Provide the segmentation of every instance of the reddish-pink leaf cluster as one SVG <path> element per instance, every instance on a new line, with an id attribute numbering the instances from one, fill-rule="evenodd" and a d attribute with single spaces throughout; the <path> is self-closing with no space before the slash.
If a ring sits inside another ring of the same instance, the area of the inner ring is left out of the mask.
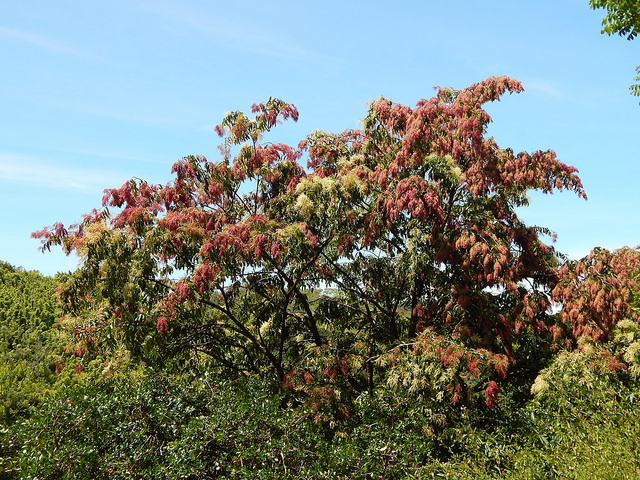
<path id="1" fill-rule="evenodd" d="M 568 262 L 561 267 L 558 273 L 559 281 L 553 291 L 553 300 L 562 304 L 560 315 L 562 321 L 571 328 L 574 337 L 587 336 L 598 342 L 605 342 L 611 339 L 613 329 L 620 320 L 627 318 L 640 322 L 640 313 L 631 306 L 632 296 L 640 291 L 640 249 L 623 248 L 613 251 L 597 248 L 580 261 Z"/>

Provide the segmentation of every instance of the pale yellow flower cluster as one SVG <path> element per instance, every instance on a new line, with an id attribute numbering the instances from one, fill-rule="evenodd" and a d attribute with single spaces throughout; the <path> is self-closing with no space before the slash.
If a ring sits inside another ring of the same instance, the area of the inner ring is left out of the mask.
<path id="1" fill-rule="evenodd" d="M 629 374 L 635 379 L 640 378 L 640 329 L 637 323 L 630 319 L 623 319 L 616 325 L 620 332 L 616 337 L 616 341 L 627 345 L 623 354 L 623 359 L 629 366 Z"/>
<path id="2" fill-rule="evenodd" d="M 112 232 L 112 229 L 108 226 L 104 220 L 98 222 L 89 224 L 85 229 L 82 241 L 75 244 L 75 248 L 78 255 L 81 259 L 86 259 L 88 254 L 89 246 L 99 241 L 103 234 L 108 231 Z"/>
<path id="3" fill-rule="evenodd" d="M 336 180 L 332 178 L 328 177 L 321 178 L 317 176 L 314 176 L 310 179 L 304 177 L 296 187 L 296 193 L 298 193 L 298 198 L 296 202 L 296 208 L 303 216 L 308 218 L 314 214 L 317 207 L 309 196 L 314 197 L 325 195 L 330 195 L 336 184 Z"/>
<path id="4" fill-rule="evenodd" d="M 306 194 L 302 193 L 298 197 L 296 204 L 296 209 L 306 218 L 311 217 L 314 212 L 314 206 L 311 200 Z"/>

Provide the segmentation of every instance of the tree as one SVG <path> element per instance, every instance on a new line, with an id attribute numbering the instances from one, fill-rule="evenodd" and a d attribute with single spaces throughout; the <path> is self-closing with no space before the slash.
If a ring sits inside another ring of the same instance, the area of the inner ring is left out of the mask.
<path id="1" fill-rule="evenodd" d="M 626 36 L 627 40 L 631 40 L 635 38 L 640 30 L 640 4 L 635 0 L 590 0 L 590 7 L 594 10 L 601 8 L 606 9 L 607 13 L 602 22 L 603 29 L 601 33 L 609 35 L 617 34 L 621 36 Z M 640 96 L 640 65 L 636 69 L 637 76 L 634 79 L 637 83 L 629 87 L 631 92 L 635 96 Z"/>
<path id="2" fill-rule="evenodd" d="M 66 323 L 84 336 L 86 349 L 123 341 L 135 356 L 164 349 L 205 360 L 209 365 L 241 373 L 270 375 L 288 392 L 304 394 L 313 408 L 332 404 L 338 409 L 347 396 L 388 384 L 428 397 L 437 388 L 455 403 L 483 391 L 488 406 L 494 406 L 500 380 L 523 353 L 522 336 L 545 335 L 556 319 L 548 313 L 558 257 L 542 240 L 548 229 L 523 224 L 515 210 L 528 204 L 527 191 L 571 190 L 586 198 L 575 168 L 560 163 L 552 150 L 516 154 L 485 135 L 490 118 L 481 106 L 506 94 L 522 92 L 521 83 L 506 77 L 492 77 L 462 90 L 440 88 L 432 99 L 419 101 L 414 109 L 382 99 L 372 102 L 362 128 L 335 134 L 315 130 L 297 148 L 261 140 L 281 120 L 298 118 L 296 107 L 276 99 L 252 107 L 253 118 L 239 112 L 228 113 L 216 130 L 224 138 L 221 161 L 214 163 L 201 156 L 189 156 L 173 165 L 174 181 L 162 186 L 134 178 L 117 189 L 106 190 L 102 207 L 68 228 L 59 223 L 35 233 L 46 250 L 56 245 L 79 254 L 83 263 L 58 293 L 67 313 Z M 299 163 L 304 155 L 308 158 L 306 171 Z"/>

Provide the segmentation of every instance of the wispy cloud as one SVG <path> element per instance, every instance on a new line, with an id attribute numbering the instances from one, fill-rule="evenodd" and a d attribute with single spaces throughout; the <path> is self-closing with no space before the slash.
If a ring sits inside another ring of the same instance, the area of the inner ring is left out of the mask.
<path id="1" fill-rule="evenodd" d="M 42 35 L 32 33 L 27 31 L 10 28 L 4 26 L 0 26 L 0 37 L 8 38 L 17 41 L 29 44 L 33 46 L 56 52 L 77 55 L 82 53 L 68 45 L 56 39 Z"/>
<path id="2" fill-rule="evenodd" d="M 536 92 L 544 96 L 553 98 L 558 99 L 564 98 L 565 96 L 560 86 L 551 82 L 542 79 L 534 78 L 526 78 L 521 80 L 526 91 Z"/>
<path id="3" fill-rule="evenodd" d="M 268 56 L 300 61 L 310 60 L 339 62 L 339 60 L 323 53 L 301 47 L 299 43 L 283 37 L 281 33 L 287 29 L 265 29 L 255 24 L 245 23 L 235 20 L 213 18 L 194 9 L 190 9 L 181 4 L 178 8 L 169 3 L 151 2 L 147 4 L 147 10 L 172 22 L 180 24 L 182 29 L 198 31 L 208 37 L 216 43 L 222 44 L 227 48 L 239 49 Z"/>
<path id="4" fill-rule="evenodd" d="M 123 151 L 116 149 L 107 149 L 103 150 L 87 148 L 50 148 L 50 150 L 58 154 L 69 155 L 85 159 L 89 158 L 104 159 L 108 161 L 125 161 L 129 163 L 137 163 L 160 165 L 167 165 L 168 163 L 177 160 L 163 155 L 155 155 L 144 153 L 139 153 Z M 213 126 L 210 130 L 213 131 Z"/>
<path id="5" fill-rule="evenodd" d="M 117 172 L 98 168 L 74 168 L 51 164 L 40 159 L 27 156 L 8 153 L 0 153 L 0 181 L 15 184 L 15 183 L 59 190 L 83 192 L 102 192 L 105 186 L 119 186 L 128 176 Z"/>
<path id="6" fill-rule="evenodd" d="M 68 55 L 89 61 L 93 63 L 97 62 L 102 63 L 108 62 L 107 60 L 90 52 L 85 49 L 79 48 L 70 44 L 53 37 L 20 29 L 10 28 L 0 24 L 0 39 L 4 38 L 32 46 L 40 49 L 58 54 Z"/>

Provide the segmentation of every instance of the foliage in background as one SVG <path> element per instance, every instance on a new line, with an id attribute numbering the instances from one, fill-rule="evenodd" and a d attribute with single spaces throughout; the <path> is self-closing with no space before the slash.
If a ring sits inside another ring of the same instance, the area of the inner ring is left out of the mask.
<path id="1" fill-rule="evenodd" d="M 635 0 L 590 0 L 590 6 L 593 10 L 600 8 L 605 9 L 607 13 L 602 21 L 602 34 L 615 35 L 626 36 L 627 40 L 631 40 L 635 38 L 640 30 L 640 4 Z M 635 96 L 640 96 L 640 64 L 636 69 L 637 76 L 633 79 L 638 83 L 630 86 L 631 93 Z"/>
<path id="2" fill-rule="evenodd" d="M 61 313 L 56 300 L 55 289 L 67 278 L 67 274 L 59 274 L 55 277 L 46 277 L 34 271 L 26 271 L 0 261 L 0 424 L 9 424 L 21 418 L 26 417 L 48 397 L 73 384 L 101 375 L 105 367 L 101 359 L 84 353 L 78 346 L 83 343 L 76 330 L 67 331 L 58 327 Z"/>
<path id="3" fill-rule="evenodd" d="M 475 410 L 456 409 L 457 421 L 452 424 L 444 413 L 436 413 L 423 403 L 385 390 L 374 398 L 365 393 L 356 400 L 352 417 L 332 422 L 316 421 L 313 410 L 290 405 L 283 394 L 274 394 L 264 382 L 254 378 L 234 382 L 205 377 L 198 380 L 170 376 L 163 372 L 139 369 L 92 385 L 76 386 L 47 401 L 36 414 L 0 433 L 0 440 L 9 454 L 1 465 L 6 479 L 100 479 L 104 478 L 169 479 L 231 478 L 236 479 L 364 479 L 447 478 L 451 479 L 548 478 L 594 478 L 631 479 L 639 476 L 640 384 L 619 371 L 611 371 L 607 358 L 590 342 L 582 342 L 580 350 L 561 352 L 550 366 L 541 372 L 532 389 L 536 397 L 523 402 L 516 391 L 506 391 L 494 409 Z"/>
<path id="4" fill-rule="evenodd" d="M 45 277 L 36 272 L 27 272 L 0 261 L 0 423 L 8 422 L 12 419 L 27 414 L 31 406 L 37 405 L 49 394 L 55 391 L 60 378 L 56 374 L 56 364 L 60 368 L 60 358 L 68 341 L 52 328 L 59 315 L 54 296 L 54 289 L 58 283 L 57 279 Z"/>

